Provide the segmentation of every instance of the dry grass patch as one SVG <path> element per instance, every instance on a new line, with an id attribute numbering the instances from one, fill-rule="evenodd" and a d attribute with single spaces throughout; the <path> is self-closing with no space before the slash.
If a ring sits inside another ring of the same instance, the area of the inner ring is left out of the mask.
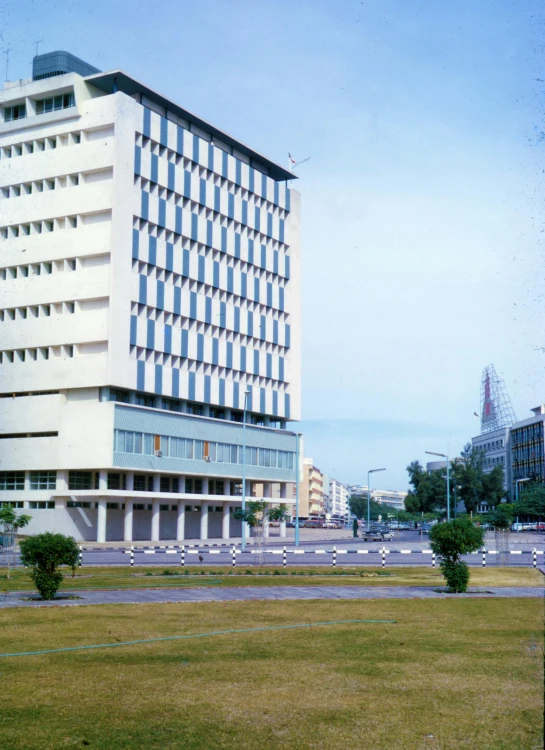
<path id="1" fill-rule="evenodd" d="M 277 750 L 356 748 L 419 750 L 542 748 L 543 731 L 543 602 L 536 599 L 481 600 L 256 602 L 106 606 L 28 610 L 6 610 L 0 613 L 0 640 L 3 652 L 114 642 L 229 629 L 265 627 L 294 623 L 355 619 L 395 619 L 397 624 L 359 624 L 224 635 L 206 638 L 0 660 L 1 681 L 10 688 L 3 693 L 0 746 L 14 750 L 89 746 L 104 750 L 172 748 L 187 750 Z"/>

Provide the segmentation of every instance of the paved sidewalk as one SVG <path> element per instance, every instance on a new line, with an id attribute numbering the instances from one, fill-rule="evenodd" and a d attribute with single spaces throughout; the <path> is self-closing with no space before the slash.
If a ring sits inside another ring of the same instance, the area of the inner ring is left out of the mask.
<path id="1" fill-rule="evenodd" d="M 252 601 L 265 600 L 303 600 L 324 599 L 328 600 L 391 599 L 423 599 L 507 597 L 526 598 L 542 598 L 545 590 L 541 587 L 521 587 L 474 589 L 465 595 L 456 595 L 439 592 L 434 587 L 393 587 L 321 586 L 310 587 L 300 586 L 252 587 L 230 588 L 214 588 L 210 585 L 206 587 L 171 589 L 145 589 L 106 591 L 76 591 L 72 594 L 81 598 L 75 599 L 61 599 L 50 602 L 39 601 L 36 594 L 29 592 L 12 592 L 5 598 L 0 598 L 0 609 L 19 607 L 49 607 L 100 604 L 182 603 L 199 602 Z"/>

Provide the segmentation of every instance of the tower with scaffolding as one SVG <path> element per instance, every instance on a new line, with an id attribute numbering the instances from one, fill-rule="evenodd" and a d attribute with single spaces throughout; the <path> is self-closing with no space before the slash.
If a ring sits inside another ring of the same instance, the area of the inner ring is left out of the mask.
<path id="1" fill-rule="evenodd" d="M 491 471 L 500 464 L 504 471 L 504 486 L 506 490 L 511 487 L 510 434 L 510 428 L 517 420 L 505 383 L 497 374 L 493 365 L 489 365 L 482 371 L 480 395 L 480 418 L 481 428 L 480 435 L 472 439 L 472 446 L 484 452 L 484 468 L 486 472 Z M 503 565 L 509 564 L 509 536 L 506 530 L 496 529 L 495 534 L 495 543 L 498 554 L 497 563 Z M 488 507 L 479 507 L 479 511 L 487 511 Z"/>
<path id="2" fill-rule="evenodd" d="M 484 470 L 488 472 L 500 464 L 504 470 L 504 485 L 506 489 L 510 487 L 510 427 L 517 419 L 504 381 L 498 376 L 493 365 L 488 365 L 483 371 L 481 380 L 480 401 L 480 421 L 481 427 L 480 434 L 472 439 L 473 448 L 481 450 L 484 456 Z"/>

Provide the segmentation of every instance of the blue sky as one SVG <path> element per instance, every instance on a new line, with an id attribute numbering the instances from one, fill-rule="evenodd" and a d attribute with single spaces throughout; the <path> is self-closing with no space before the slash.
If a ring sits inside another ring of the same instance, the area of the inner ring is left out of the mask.
<path id="1" fill-rule="evenodd" d="M 519 419 L 545 398 L 543 375 L 545 356 L 543 265 L 543 105 L 545 73 L 541 51 L 544 10 L 538 0 L 441 3 L 433 0 L 345 2 L 236 0 L 128 2 L 58 0 L 46 5 L 24 0 L 0 0 L 1 48 L 11 47 L 10 78 L 29 77 L 35 40 L 43 39 L 39 50 L 67 49 L 103 70 L 120 67 L 283 164 L 290 148 L 297 159 L 312 157 L 300 170 L 299 188 L 303 195 L 303 403 L 305 450 L 325 472 L 345 482 L 364 482 L 368 467 L 387 466 L 380 484 L 391 489 L 406 487 L 406 465 L 430 449 L 455 454 L 478 429 L 480 375 L 484 366 L 493 362 L 506 381 Z"/>

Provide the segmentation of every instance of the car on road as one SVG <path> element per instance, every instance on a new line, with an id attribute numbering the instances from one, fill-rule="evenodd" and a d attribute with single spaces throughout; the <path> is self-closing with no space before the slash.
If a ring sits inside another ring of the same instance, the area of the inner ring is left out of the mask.
<path id="1" fill-rule="evenodd" d="M 378 530 L 376 529 L 372 529 L 368 531 L 364 529 L 361 534 L 362 539 L 365 541 L 390 541 L 394 539 L 394 535 L 392 531 L 382 529 Z"/>

